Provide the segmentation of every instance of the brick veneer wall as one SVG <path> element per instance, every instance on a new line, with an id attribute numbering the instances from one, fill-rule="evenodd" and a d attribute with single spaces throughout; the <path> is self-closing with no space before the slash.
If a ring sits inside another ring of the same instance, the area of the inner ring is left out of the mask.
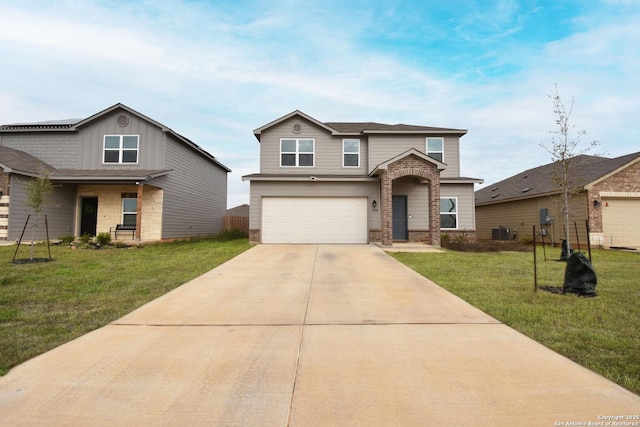
<path id="1" fill-rule="evenodd" d="M 417 156 L 412 154 L 397 161 L 389 165 L 386 171 L 381 171 L 380 177 L 381 181 L 382 225 L 382 245 L 391 245 L 393 240 L 392 204 L 393 186 L 393 180 L 407 176 L 414 176 L 426 179 L 428 182 L 429 202 L 429 227 L 428 236 L 422 233 L 417 233 L 409 234 L 409 238 L 415 238 L 411 241 L 423 241 L 432 245 L 440 245 L 440 172 L 435 165 Z"/>
<path id="2" fill-rule="evenodd" d="M 591 233 L 603 233 L 602 210 L 602 205 L 598 208 L 594 208 L 594 201 L 602 202 L 601 193 L 606 192 L 635 193 L 640 193 L 640 160 L 621 171 L 607 178 L 601 182 L 593 186 L 588 192 L 589 227 Z"/>
<path id="3" fill-rule="evenodd" d="M 9 194 L 9 183 L 10 179 L 9 174 L 4 172 L 0 172 L 0 190 L 2 194 L 8 196 Z"/>

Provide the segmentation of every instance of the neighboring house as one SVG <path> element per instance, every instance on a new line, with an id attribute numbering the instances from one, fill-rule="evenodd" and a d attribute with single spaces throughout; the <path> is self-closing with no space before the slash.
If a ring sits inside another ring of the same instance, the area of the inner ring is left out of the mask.
<path id="1" fill-rule="evenodd" d="M 231 217 L 249 217 L 250 208 L 248 204 L 243 204 L 237 206 L 233 208 L 227 209 L 226 214 L 226 216 Z"/>
<path id="2" fill-rule="evenodd" d="M 573 246 L 579 244 L 587 246 L 586 220 L 589 225 L 589 237 L 592 244 L 605 247 L 616 246 L 640 247 L 640 152 L 614 158 L 581 155 L 570 159 L 570 174 L 574 177 L 575 189 L 570 206 L 570 239 Z M 559 191 L 552 181 L 558 170 L 554 162 L 521 173 L 476 191 L 477 234 L 479 239 L 501 239 L 513 236 L 514 232 L 521 236 L 532 236 L 534 225 L 544 233 L 545 241 L 560 244 L 564 237 L 561 207 L 558 203 Z"/>
<path id="3" fill-rule="evenodd" d="M 120 223 L 136 230 L 118 232 L 118 239 L 132 239 L 146 241 L 209 235 L 222 231 L 227 199 L 227 173 L 231 171 L 213 156 L 191 141 L 159 123 L 122 104 L 117 104 L 88 118 L 0 126 L 0 240 L 15 240 L 19 238 L 30 210 L 25 205 L 25 186 L 28 181 L 46 171 L 55 187 L 51 202 L 42 212 L 47 215 L 50 238 L 109 232 Z M 36 239 L 45 239 L 45 230 L 41 223 L 37 230 Z"/>
<path id="4" fill-rule="evenodd" d="M 483 180 L 460 177 L 459 138 L 466 134 L 467 130 L 405 125 L 391 125 L 375 123 L 323 123 L 297 110 L 255 130 L 254 134 L 260 143 L 260 172 L 242 177 L 250 182 L 250 241 L 266 243 L 359 243 L 378 242 L 388 246 L 394 241 L 422 242 L 434 245 L 440 245 L 441 233 L 452 234 L 466 233 L 471 239 L 476 234 L 473 197 L 474 185 Z"/>

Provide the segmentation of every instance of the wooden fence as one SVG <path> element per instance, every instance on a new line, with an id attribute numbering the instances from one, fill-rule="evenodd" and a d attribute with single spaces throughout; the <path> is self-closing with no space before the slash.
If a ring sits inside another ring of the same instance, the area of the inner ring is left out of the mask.
<path id="1" fill-rule="evenodd" d="M 237 230 L 241 231 L 247 235 L 249 234 L 249 217 L 233 216 L 224 216 L 224 231 Z"/>

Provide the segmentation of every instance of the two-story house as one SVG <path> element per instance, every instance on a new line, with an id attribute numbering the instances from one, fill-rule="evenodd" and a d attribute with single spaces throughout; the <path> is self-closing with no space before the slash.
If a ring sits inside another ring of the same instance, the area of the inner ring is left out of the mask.
<path id="1" fill-rule="evenodd" d="M 475 239 L 474 185 L 483 180 L 460 177 L 459 140 L 467 130 L 407 125 L 391 125 L 376 123 L 333 122 L 323 123 L 299 111 L 295 111 L 255 130 L 254 134 L 260 144 L 260 172 L 242 177 L 250 182 L 250 241 L 256 243 L 362 243 L 377 242 L 389 246 L 395 241 L 421 242 L 433 245 L 440 245 L 441 234 L 464 234 Z"/>
<path id="2" fill-rule="evenodd" d="M 66 236 L 112 232 L 119 223 L 129 230 L 119 232 L 116 238 L 146 241 L 212 235 L 222 231 L 227 199 L 227 175 L 230 170 L 198 145 L 161 124 L 122 104 L 117 104 L 87 118 L 0 126 L 0 240 L 17 240 L 20 236 L 30 212 L 25 203 L 27 181 L 46 172 L 55 187 L 45 211 L 50 238 Z M 39 224 L 34 238 L 43 240 L 46 236 L 44 224 Z M 32 214 L 29 228 L 35 225 Z"/>

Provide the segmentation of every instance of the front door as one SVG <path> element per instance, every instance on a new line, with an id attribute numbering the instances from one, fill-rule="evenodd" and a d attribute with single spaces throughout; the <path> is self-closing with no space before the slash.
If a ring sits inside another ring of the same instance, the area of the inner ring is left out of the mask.
<path id="1" fill-rule="evenodd" d="M 80 235 L 88 234 L 92 236 L 96 235 L 97 220 L 98 198 L 96 197 L 83 197 L 81 200 L 81 208 Z"/>
<path id="2" fill-rule="evenodd" d="M 393 240 L 408 240 L 407 208 L 407 196 L 394 196 L 392 198 L 392 211 L 393 233 Z"/>

